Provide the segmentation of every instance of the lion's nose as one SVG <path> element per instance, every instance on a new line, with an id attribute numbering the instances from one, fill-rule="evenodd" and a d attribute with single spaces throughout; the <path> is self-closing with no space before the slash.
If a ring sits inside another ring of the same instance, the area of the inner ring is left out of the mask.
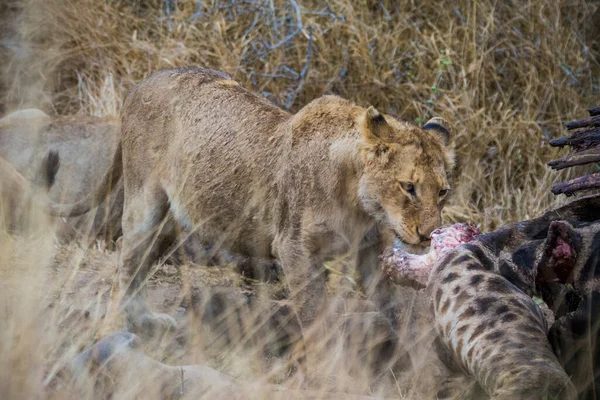
<path id="1" fill-rule="evenodd" d="M 418 226 L 416 230 L 420 241 L 421 242 L 429 241 L 430 240 L 430 236 L 431 232 L 429 232 L 426 234 L 421 233 L 419 228 Z"/>

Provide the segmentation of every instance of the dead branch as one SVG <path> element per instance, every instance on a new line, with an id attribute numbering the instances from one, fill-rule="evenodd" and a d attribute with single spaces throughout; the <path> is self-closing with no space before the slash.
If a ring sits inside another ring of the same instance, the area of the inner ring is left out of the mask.
<path id="1" fill-rule="evenodd" d="M 312 55 L 312 45 L 313 41 L 312 28 L 310 25 L 307 30 L 309 35 L 307 53 L 306 57 L 305 64 L 300 74 L 297 87 L 294 90 L 290 95 L 286 104 L 286 109 L 290 109 L 297 96 L 302 89 L 304 85 L 307 74 L 310 66 L 310 62 Z"/>
<path id="2" fill-rule="evenodd" d="M 301 32 L 303 28 L 302 23 L 302 14 L 299 4 L 294 0 L 290 0 L 291 5 L 294 9 L 296 16 L 296 29 L 292 33 L 288 35 L 277 43 L 271 45 L 267 45 L 267 49 L 270 51 L 275 49 L 279 47 L 288 42 Z"/>

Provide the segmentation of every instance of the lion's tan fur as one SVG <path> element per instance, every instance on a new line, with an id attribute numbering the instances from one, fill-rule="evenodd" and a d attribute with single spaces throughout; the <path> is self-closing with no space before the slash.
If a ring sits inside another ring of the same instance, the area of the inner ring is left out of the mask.
<path id="1" fill-rule="evenodd" d="M 36 225 L 45 228 L 49 221 L 45 220 L 45 215 L 35 201 L 35 192 L 28 180 L 23 177 L 13 166 L 4 159 L 0 158 L 0 232 L 15 232 L 20 233 L 33 231 Z"/>
<path id="2" fill-rule="evenodd" d="M 297 302 L 300 321 L 306 326 L 316 319 L 325 296 L 325 279 L 320 265 L 323 260 L 356 248 L 369 231 L 394 232 L 407 242 L 417 244 L 439 225 L 443 198 L 438 193 L 449 186 L 448 175 L 453 166 L 453 147 L 437 132 L 416 127 L 334 96 L 324 96 L 309 103 L 295 115 L 291 115 L 234 82 L 225 74 L 213 70 L 186 68 L 158 72 L 136 86 L 128 96 L 123 107 L 121 147 L 105 182 L 117 179 L 121 163 L 125 182 L 124 233 L 121 283 L 130 295 L 137 293 L 164 239 L 172 235 L 163 225 L 160 237 L 155 235 L 165 217 L 170 214 L 186 230 L 197 230 L 205 241 L 247 256 L 278 259 L 283 266 L 287 281 Z M 134 326 L 141 315 L 149 315 L 139 296 L 126 296 L 127 307 Z M 399 186 L 402 181 L 413 182 L 417 195 L 413 197 Z M 83 213 L 85 200 L 71 208 Z M 99 190 L 96 203 L 104 194 Z"/>
<path id="3" fill-rule="evenodd" d="M 56 151 L 61 159 L 61 166 L 56 175 L 56 183 L 49 189 L 48 196 L 52 201 L 68 203 L 75 202 L 94 190 L 110 166 L 119 139 L 120 133 L 118 121 L 104 118 L 86 117 L 51 117 L 36 109 L 25 109 L 13 112 L 0 119 L 0 156 L 12 164 L 27 180 L 34 181 L 44 155 L 49 151 Z M 57 234 L 60 239 L 70 239 L 84 235 L 94 240 L 98 235 L 104 234 L 110 241 L 120 230 L 122 211 L 122 185 L 119 184 L 112 190 L 108 205 L 104 203 L 86 215 L 70 218 L 65 221 L 58 221 Z"/>

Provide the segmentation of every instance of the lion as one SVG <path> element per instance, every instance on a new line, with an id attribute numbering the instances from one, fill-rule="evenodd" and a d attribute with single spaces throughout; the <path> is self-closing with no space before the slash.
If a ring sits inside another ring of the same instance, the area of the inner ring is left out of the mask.
<path id="1" fill-rule="evenodd" d="M 8 162 L 0 157 L 0 233 L 28 233 L 49 227 L 47 216 L 43 211 L 43 204 L 37 200 L 38 196 L 42 196 L 53 186 L 60 161 L 58 153 L 50 151 L 43 158 L 39 169 L 34 176 L 33 183 L 24 177 Z"/>
<path id="2" fill-rule="evenodd" d="M 8 114 L 0 120 L 0 155 L 28 180 L 39 186 L 35 181 L 40 175 L 36 172 L 43 169 L 44 154 L 51 152 L 60 154 L 61 166 L 54 174 L 55 181 L 46 195 L 54 202 L 74 202 L 83 197 L 97 186 L 110 166 L 120 134 L 118 121 L 108 118 L 86 117 L 51 117 L 39 109 L 23 109 Z M 91 212 L 84 215 L 57 222 L 57 235 L 64 243 L 82 235 L 92 240 L 103 238 L 109 241 L 117 238 L 120 234 L 123 203 L 123 191 L 122 186 L 119 181 L 112 190 L 108 199 Z"/>
<path id="3" fill-rule="evenodd" d="M 170 316 L 153 314 L 145 301 L 144 286 L 150 267 L 173 234 L 174 220 L 186 231 L 197 230 L 204 241 L 248 257 L 276 260 L 281 264 L 305 336 L 324 310 L 326 291 L 323 261 L 368 244 L 358 257 L 359 271 L 373 273 L 377 268 L 377 257 L 383 250 L 385 241 L 394 237 L 413 245 L 426 244 L 432 231 L 441 225 L 441 212 L 450 190 L 450 179 L 454 164 L 454 142 L 449 123 L 435 117 L 421 128 L 383 114 L 372 107 L 364 108 L 340 97 L 327 95 L 312 101 L 295 114 L 290 114 L 243 87 L 223 72 L 200 68 L 178 68 L 159 71 L 135 86 L 126 98 L 121 113 L 122 135 L 111 168 L 97 190 L 77 203 L 52 206 L 52 212 L 61 215 L 79 215 L 103 200 L 107 191 L 123 174 L 125 183 L 125 198 L 122 224 L 123 236 L 119 281 L 121 301 L 129 327 L 133 332 L 169 328 L 175 323 Z"/>
<path id="4" fill-rule="evenodd" d="M 11 163 L 26 179 L 39 179 L 37 171 L 43 168 L 43 154 L 49 151 L 61 155 L 62 167 L 53 173 L 55 181 L 48 193 L 49 201 L 68 203 L 74 202 L 83 197 L 97 186 L 110 166 L 120 137 L 120 128 L 118 120 L 108 117 L 71 116 L 51 117 L 39 109 L 23 109 L 8 114 L 0 120 L 0 156 Z M 82 237 L 92 240 L 103 239 L 109 243 L 121 237 L 121 221 L 123 209 L 123 185 L 120 179 L 110 191 L 110 196 L 89 212 L 79 216 L 57 221 L 57 236 L 63 243 Z M 267 263 L 252 263 L 245 259 L 226 254 L 210 248 L 209 244 L 198 241 L 195 235 L 187 236 L 184 241 L 182 237 L 174 247 L 165 251 L 167 258 L 174 262 L 191 262 L 202 265 L 221 265 L 233 263 L 250 278 L 258 267 L 265 266 L 259 271 L 265 280 L 276 279 L 276 273 L 270 271 L 274 268 Z M 44 182 L 34 182 L 38 187 Z"/>

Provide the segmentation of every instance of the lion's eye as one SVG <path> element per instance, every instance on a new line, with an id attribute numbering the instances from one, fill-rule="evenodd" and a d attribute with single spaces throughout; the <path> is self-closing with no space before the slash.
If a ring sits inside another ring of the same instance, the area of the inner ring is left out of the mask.
<path id="1" fill-rule="evenodd" d="M 441 191 L 440 189 L 439 195 L 440 197 L 444 197 L 448 194 L 449 190 L 450 189 L 442 189 Z"/>
<path id="2" fill-rule="evenodd" d="M 408 192 L 409 194 L 413 195 L 417 194 L 415 192 L 414 184 L 411 182 L 401 182 L 400 184 L 404 191 Z"/>

